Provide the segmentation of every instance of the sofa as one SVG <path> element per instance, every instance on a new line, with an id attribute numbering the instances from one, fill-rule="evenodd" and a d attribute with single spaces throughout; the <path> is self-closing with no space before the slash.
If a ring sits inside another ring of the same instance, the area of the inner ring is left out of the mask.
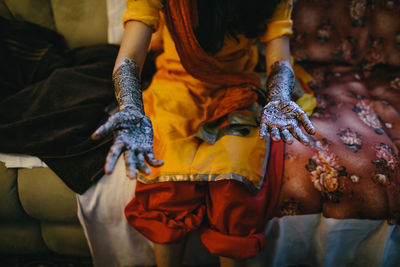
<path id="1" fill-rule="evenodd" d="M 293 58 L 313 77 L 305 83 L 316 93 L 318 105 L 315 116 L 327 116 L 331 104 L 324 97 L 335 85 L 348 83 L 353 85 L 361 81 L 367 81 L 370 94 L 374 101 L 374 107 L 388 134 L 396 146 L 400 147 L 400 21 L 396 16 L 400 11 L 400 1 L 332 0 L 299 0 L 295 2 L 294 18 L 295 30 L 292 42 Z M 13 254 L 42 253 L 54 252 L 63 255 L 88 256 L 89 250 L 82 230 L 76 216 L 76 203 L 75 194 L 48 168 L 7 168 L 0 162 L 0 180 L 3 185 L 0 189 L 0 252 Z M 8 18 L 23 19 L 57 31 L 63 35 L 71 48 L 86 45 L 105 43 L 116 37 L 107 32 L 107 16 L 106 1 L 87 0 L 81 1 L 42 0 L 38 1 L 6 0 L 0 3 L 1 16 Z M 289 215 L 299 215 L 313 213 L 322 213 L 327 216 L 334 217 L 324 210 L 325 201 L 318 190 L 313 187 L 309 178 L 301 181 L 306 189 L 313 192 L 313 199 L 298 201 L 299 195 L 290 188 L 292 179 L 284 178 L 283 189 L 275 214 L 279 217 Z M 387 234 L 382 226 L 374 232 Z M 375 236 L 369 240 L 387 242 Z M 301 171 L 307 174 L 308 169 L 300 165 Z M 348 20 L 341 20 L 343 14 L 347 14 Z M 385 254 L 381 251 L 376 251 L 380 256 Z M 368 216 L 361 214 L 360 218 Z M 322 248 L 313 248 L 317 251 Z"/>
<path id="2" fill-rule="evenodd" d="M 62 182 L 53 171 L 46 167 L 26 168 L 6 168 L 4 163 L 0 161 L 0 181 L 2 185 L 0 189 L 0 254 L 47 254 L 52 253 L 69 256 L 90 256 L 89 249 L 82 229 L 77 218 L 77 207 L 75 193 Z M 23 0 L 6 0 L 0 2 L 0 16 L 4 18 L 30 22 L 55 31 L 64 36 L 69 47 L 73 48 L 98 44 L 107 43 L 107 16 L 106 1 L 87 0 L 83 1 L 77 0 L 68 1 L 52 0 L 39 0 L 35 1 Z"/>

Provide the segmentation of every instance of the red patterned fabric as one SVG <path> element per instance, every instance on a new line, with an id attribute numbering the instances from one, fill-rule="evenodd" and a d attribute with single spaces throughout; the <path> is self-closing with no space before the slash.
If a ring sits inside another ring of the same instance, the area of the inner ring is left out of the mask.
<path id="1" fill-rule="evenodd" d="M 157 243 L 170 243 L 182 241 L 190 231 L 200 229 L 200 239 L 210 253 L 242 260 L 256 256 L 265 246 L 266 240 L 264 232 L 265 223 L 271 214 L 278 198 L 283 168 L 283 143 L 279 142 L 271 151 L 270 164 L 262 187 L 256 195 L 251 194 L 241 183 L 233 180 L 225 180 L 213 182 L 166 182 L 150 184 L 137 183 L 135 197 L 125 208 L 125 214 L 130 224 L 150 240 Z"/>
<path id="2" fill-rule="evenodd" d="M 305 69 L 316 79 L 309 84 L 314 90 L 317 101 L 317 107 L 310 119 L 316 127 L 317 133 L 312 139 L 310 148 L 303 146 L 297 142 L 286 146 L 284 175 L 279 203 L 274 214 L 278 216 L 315 213 L 322 212 L 326 217 L 346 218 L 393 219 L 393 222 L 398 222 L 400 215 L 400 162 L 399 158 L 400 136 L 400 91 L 398 85 L 400 78 L 400 70 L 392 68 L 376 68 L 372 71 L 359 70 L 358 68 L 335 65 L 331 66 L 304 65 Z"/>
<path id="3" fill-rule="evenodd" d="M 293 55 L 297 61 L 306 61 L 335 63 L 356 65 L 364 69 L 372 69 L 375 65 L 382 64 L 393 66 L 400 66 L 400 22 L 399 18 L 400 10 L 400 1 L 384 0 L 342 0 L 338 1 L 332 0 L 299 0 L 295 2 L 293 14 L 294 26 L 294 37 L 292 43 Z"/>
<path id="4" fill-rule="evenodd" d="M 296 141 L 293 145 L 286 146 L 284 174 L 279 202 L 274 211 L 275 216 L 317 213 L 322 212 L 325 217 L 342 218 L 388 219 L 392 223 L 400 223 L 400 161 L 399 157 L 400 139 L 400 37 L 400 1 L 372 0 L 299 0 L 295 3 L 293 16 L 295 33 L 291 44 L 293 56 L 314 79 L 307 84 L 314 92 L 317 99 L 317 107 L 310 118 L 317 130 L 317 134 L 311 138 L 311 147 L 304 147 Z"/>

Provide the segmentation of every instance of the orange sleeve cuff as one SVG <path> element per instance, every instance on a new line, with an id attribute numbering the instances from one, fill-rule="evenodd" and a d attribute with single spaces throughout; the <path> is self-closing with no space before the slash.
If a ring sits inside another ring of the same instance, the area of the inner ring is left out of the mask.
<path id="1" fill-rule="evenodd" d="M 155 31 L 158 29 L 160 22 L 160 12 L 163 7 L 163 4 L 161 0 L 127 0 L 126 3 L 127 9 L 124 13 L 123 18 L 123 25 L 125 26 L 126 22 L 132 20 L 139 21 L 145 24 L 151 28 Z"/>
<path id="2" fill-rule="evenodd" d="M 266 32 L 259 40 L 263 43 L 269 42 L 270 41 L 276 38 L 278 38 L 284 35 L 289 35 L 293 34 L 292 25 L 293 27 L 293 21 L 291 20 L 282 20 L 278 21 L 273 21 L 268 24 L 268 28 Z"/>
<path id="3" fill-rule="evenodd" d="M 263 36 L 259 40 L 264 43 L 280 37 L 284 35 L 289 35 L 293 34 L 292 25 L 293 27 L 293 20 L 292 22 L 291 17 L 293 6 L 293 0 L 281 0 L 276 9 L 271 19 L 267 23 L 267 30 Z"/>

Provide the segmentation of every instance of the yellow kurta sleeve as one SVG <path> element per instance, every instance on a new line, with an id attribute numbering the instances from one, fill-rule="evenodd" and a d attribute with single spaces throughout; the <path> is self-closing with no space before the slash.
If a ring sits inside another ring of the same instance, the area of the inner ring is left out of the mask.
<path id="1" fill-rule="evenodd" d="M 293 5 L 293 0 L 282 0 L 278 5 L 271 19 L 267 23 L 267 30 L 264 35 L 259 40 L 264 43 L 285 35 L 290 35 L 293 33 L 292 28 L 293 22 L 291 16 Z"/>
<path id="2" fill-rule="evenodd" d="M 155 32 L 158 28 L 160 20 L 160 12 L 163 7 L 163 0 L 127 0 L 126 3 L 127 9 L 124 13 L 123 17 L 123 21 L 124 27 L 126 22 L 132 20 L 139 21 L 147 25 L 153 29 Z"/>

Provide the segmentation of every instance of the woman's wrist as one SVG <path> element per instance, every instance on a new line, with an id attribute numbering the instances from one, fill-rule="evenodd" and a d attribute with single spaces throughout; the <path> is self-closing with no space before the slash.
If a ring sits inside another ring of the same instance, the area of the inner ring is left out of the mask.
<path id="1" fill-rule="evenodd" d="M 127 107 L 132 107 L 136 109 L 144 115 L 144 111 L 140 78 L 139 79 L 140 68 L 137 63 L 133 60 L 128 58 L 124 58 L 123 62 L 115 71 L 112 76 L 114 87 L 115 95 L 118 103 L 121 110 Z"/>
<path id="2" fill-rule="evenodd" d="M 291 64 L 287 61 L 277 61 L 271 66 L 271 70 L 267 82 L 267 102 L 274 101 L 291 101 L 291 92 L 293 91 L 295 79 L 294 73 L 291 67 Z"/>

